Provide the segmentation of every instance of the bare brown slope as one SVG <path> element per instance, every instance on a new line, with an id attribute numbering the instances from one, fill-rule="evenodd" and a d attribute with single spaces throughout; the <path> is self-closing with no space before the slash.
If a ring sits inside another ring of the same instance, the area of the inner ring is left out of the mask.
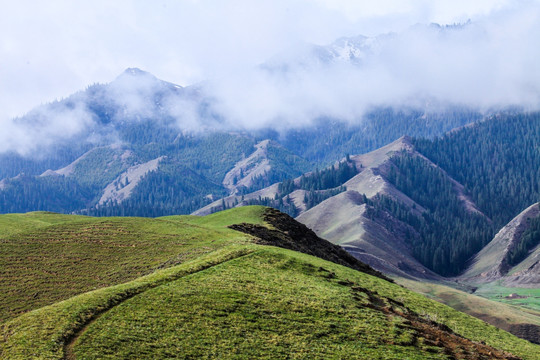
<path id="1" fill-rule="evenodd" d="M 408 278 L 440 280 L 442 278 L 431 271 L 417 261 L 413 256 L 407 244 L 407 236 L 419 236 L 413 228 L 384 211 L 376 211 L 363 200 L 364 196 L 369 199 L 373 199 L 379 195 L 384 195 L 406 206 L 412 213 L 419 215 L 425 210 L 422 206 L 397 189 L 386 179 L 386 175 L 392 166 L 391 157 L 402 152 L 406 152 L 415 156 L 421 156 L 414 149 L 408 137 L 402 137 L 394 142 L 367 154 L 352 156 L 351 158 L 362 171 L 345 183 L 347 191 L 324 201 L 316 206 L 299 215 L 296 219 L 311 228 L 320 236 L 342 246 L 350 253 L 362 261 L 385 273 Z"/>
<path id="2" fill-rule="evenodd" d="M 536 217 L 540 215 L 540 202 L 532 205 L 519 214 L 496 234 L 492 241 L 481 250 L 473 259 L 469 268 L 460 278 L 461 281 L 476 283 L 485 283 L 498 280 L 508 275 L 514 279 L 506 279 L 515 285 L 519 285 L 520 282 L 527 282 L 527 278 L 536 280 L 536 284 L 540 284 L 540 251 L 535 251 L 519 265 L 512 270 L 506 260 L 507 253 L 519 242 L 523 233 L 528 227 L 528 219 Z"/>
<path id="3" fill-rule="evenodd" d="M 317 206 L 300 215 L 297 219 L 311 228 L 320 236 L 327 239 L 333 243 L 340 245 L 355 257 L 384 273 L 409 278 L 434 279 L 434 280 L 441 278 L 414 259 L 406 243 L 406 232 L 415 232 L 410 226 L 396 219 L 387 213 L 381 213 L 375 216 L 372 208 L 362 202 L 363 196 L 358 192 L 351 190 L 326 200 Z"/>

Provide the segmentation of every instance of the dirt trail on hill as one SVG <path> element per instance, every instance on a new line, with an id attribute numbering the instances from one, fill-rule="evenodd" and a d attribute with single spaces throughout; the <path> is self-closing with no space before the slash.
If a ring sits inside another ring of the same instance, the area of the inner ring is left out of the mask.
<path id="1" fill-rule="evenodd" d="M 107 304 L 105 308 L 100 311 L 95 313 L 77 328 L 73 330 L 72 334 L 67 336 L 64 340 L 64 360 L 76 360 L 76 357 L 74 349 L 77 341 L 86 331 L 91 325 L 107 312 L 117 306 L 130 299 L 147 291 L 167 284 L 171 282 L 176 281 L 186 276 L 200 272 L 235 259 L 239 259 L 252 253 L 250 252 L 240 254 L 232 258 L 228 258 L 216 263 L 211 263 L 194 270 L 196 271 L 187 272 L 181 276 L 173 278 L 165 282 L 161 282 L 137 289 L 133 289 L 133 291 L 127 291 L 119 296 L 117 299 L 113 299 Z"/>

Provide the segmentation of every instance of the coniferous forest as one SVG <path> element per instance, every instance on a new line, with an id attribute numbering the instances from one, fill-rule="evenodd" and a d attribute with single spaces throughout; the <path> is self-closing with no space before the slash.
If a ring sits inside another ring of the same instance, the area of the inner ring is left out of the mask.
<path id="1" fill-rule="evenodd" d="M 464 128 L 432 140 L 418 138 L 413 140 L 417 150 L 442 168 L 456 180 L 465 186 L 467 192 L 480 210 L 492 220 L 496 228 L 500 228 L 527 207 L 540 200 L 540 113 L 512 114 L 495 116 L 474 126 Z"/>
<path id="2" fill-rule="evenodd" d="M 540 113 L 500 115 L 472 126 L 466 127 L 434 139 L 414 139 L 413 143 L 418 151 L 441 168 L 432 167 L 422 158 L 404 153 L 391 158 L 395 166 L 389 173 L 388 180 L 409 197 L 426 208 L 421 217 L 414 220 L 399 207 L 387 198 L 385 208 L 402 220 L 413 226 L 420 233 L 420 238 L 411 237 L 410 241 L 414 256 L 427 267 L 442 275 L 457 275 L 467 266 L 468 260 L 488 242 L 498 230 L 531 204 L 540 201 Z M 465 193 L 477 206 L 480 212 L 468 211 L 456 195 L 453 184 L 443 175 L 443 170 L 465 187 Z M 523 258 L 533 242 L 532 235 L 528 235 L 509 257 L 512 264 Z"/>
<path id="3" fill-rule="evenodd" d="M 420 233 L 420 238 L 410 237 L 413 254 L 422 264 L 440 274 L 446 276 L 457 275 L 467 264 L 467 260 L 490 241 L 494 230 L 491 222 L 484 216 L 466 209 L 462 202 L 455 193 L 454 185 L 443 173 L 441 169 L 433 167 L 422 158 L 417 156 L 412 157 L 404 153 L 391 158 L 396 167 L 390 171 L 388 178 L 398 189 L 423 206 L 425 210 L 417 220 L 408 222 Z M 396 211 L 396 207 L 388 206 L 389 211 L 405 222 L 411 217 Z"/>

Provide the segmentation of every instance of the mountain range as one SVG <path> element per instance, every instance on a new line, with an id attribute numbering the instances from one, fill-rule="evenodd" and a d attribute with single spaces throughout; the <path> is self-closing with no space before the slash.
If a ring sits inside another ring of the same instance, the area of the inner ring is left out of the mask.
<path id="1" fill-rule="evenodd" d="M 80 295 L 70 306 L 88 306 L 89 312 L 69 312 L 78 319 L 55 332 L 56 348 L 45 350 L 54 355 L 72 353 L 75 341 L 85 342 L 80 332 L 104 310 L 117 306 L 114 299 L 94 306 L 95 297 L 86 292 L 101 288 L 116 294 L 116 287 L 156 271 L 199 260 L 222 263 L 214 243 L 199 243 L 207 234 L 224 235 L 234 246 L 239 232 L 257 239 L 258 246 L 275 246 L 289 250 L 264 255 L 265 266 L 260 259 L 245 261 L 238 271 L 246 272 L 240 279 L 227 272 L 232 281 L 256 282 L 251 272 L 272 269 L 277 280 L 288 265 L 297 270 L 292 276 L 298 280 L 308 273 L 313 286 L 323 286 L 312 268 L 334 266 L 287 252 L 300 251 L 402 285 L 535 343 L 540 343 L 540 113 L 515 107 L 487 110 L 421 97 L 411 105 L 373 106 L 355 120 L 319 114 L 306 122 L 246 127 L 230 119 L 206 83 L 185 87 L 163 81 L 139 69 L 129 68 L 109 84 L 95 84 L 64 99 L 36 108 L 14 122 L 23 129 L 33 129 L 34 145 L 0 154 L 0 213 L 48 212 L 4 216 L 2 240 L 5 255 L 22 243 L 28 248 L 15 250 L 13 275 L 6 266 L 7 278 L 23 276 L 30 265 L 18 267 L 26 256 L 34 257 L 40 269 L 65 250 L 74 254 L 37 281 L 30 294 L 10 285 L 6 301 L 3 352 L 19 349 L 32 331 L 33 315 L 43 322 L 65 310 L 61 301 Z M 354 299 L 366 298 L 379 317 L 399 318 L 396 334 L 389 342 L 397 345 L 396 355 L 409 345 L 424 358 L 432 345 L 459 359 L 454 346 L 492 355 L 495 349 L 472 350 L 469 343 L 455 345 L 454 332 L 475 342 L 487 340 L 490 346 L 514 352 L 518 345 L 505 346 L 448 325 L 455 314 L 440 321 L 418 316 L 420 309 L 406 294 L 407 305 L 397 297 L 393 283 L 382 298 L 364 285 L 374 280 L 350 281 L 358 273 L 320 270 L 350 291 Z M 391 35 L 375 38 L 343 38 L 326 47 L 310 46 L 292 59 L 278 58 L 261 65 L 261 70 L 281 76 L 297 71 L 321 71 L 340 63 L 361 68 Z M 106 268 L 93 279 L 84 279 L 82 288 L 57 292 L 47 288 L 51 273 L 56 277 L 63 267 L 84 263 L 83 270 L 90 266 L 87 243 L 100 243 L 101 235 L 112 242 L 105 247 L 144 247 L 142 253 L 106 252 L 112 263 L 123 262 L 119 269 Z M 164 234 L 166 239 L 175 239 L 169 227 L 204 228 L 186 253 L 178 254 L 156 240 Z M 34 241 L 69 242 L 59 253 L 26 255 L 44 245 Z M 119 310 L 99 326 L 107 328 L 116 316 L 126 322 L 129 310 Z M 142 241 L 125 244 L 122 236 L 135 230 Z M 144 282 L 146 287 L 163 291 L 162 282 Z M 118 294 L 120 304 L 140 290 Z M 52 134 L 47 127 L 60 124 L 66 130 Z M 433 340 L 431 325 L 446 333 Z M 291 215 L 298 223 L 279 212 L 252 205 L 263 205 Z M 52 306 L 28 315 L 19 315 L 46 305 Z M 235 299 L 232 307 L 237 310 L 245 299 Z M 169 218 L 165 217 L 190 214 L 204 217 Z M 200 257 L 208 252 L 220 261 Z M 21 341 L 11 336 L 21 330 Z M 135 220 L 132 216 L 160 219 Z M 38 340 L 48 342 L 51 333 Z M 238 258 L 252 252 L 238 252 Z M 151 261 L 142 260 L 150 252 Z M 128 330 L 119 337 L 133 335 Z M 13 221 L 22 229 L 11 228 Z M 136 306 L 147 307 L 146 300 Z"/>
<path id="2" fill-rule="evenodd" d="M 326 166 L 347 153 L 354 154 L 371 150 L 415 129 L 412 135 L 433 135 L 476 120 L 481 116 L 473 111 L 454 108 L 448 111 L 449 120 L 439 121 L 440 113 L 430 114 L 421 109 L 405 108 L 379 108 L 368 114 L 361 124 L 353 124 L 337 119 L 314 119 L 313 126 L 277 130 L 269 128 L 249 130 L 234 128 L 212 110 L 212 99 L 196 88 L 184 88 L 160 80 L 138 69 L 128 69 L 110 84 L 97 84 L 56 103 L 42 106 L 15 121 L 21 126 L 40 128 L 60 117 L 84 124 L 75 126 L 81 130 L 64 138 L 42 140 L 35 149 L 27 153 L 8 152 L 0 155 L 0 175 L 4 198 L 0 205 L 0 212 L 16 212 L 38 210 L 100 214 L 117 214 L 154 216 L 177 213 L 189 213 L 231 192 L 234 187 L 243 192 L 250 192 L 313 169 L 317 166 Z M 259 168 L 236 174 L 236 186 L 233 168 L 245 160 L 244 169 L 259 157 L 266 157 L 268 163 Z M 120 191 L 128 174 L 132 174 L 133 183 L 125 190 Z M 183 196 L 172 199 L 170 191 Z M 39 194 L 47 192 L 47 199 L 41 198 Z M 159 187 L 166 180 L 167 188 Z M 154 195 L 148 199 L 150 188 Z M 54 145 L 43 145 L 54 140 Z"/>

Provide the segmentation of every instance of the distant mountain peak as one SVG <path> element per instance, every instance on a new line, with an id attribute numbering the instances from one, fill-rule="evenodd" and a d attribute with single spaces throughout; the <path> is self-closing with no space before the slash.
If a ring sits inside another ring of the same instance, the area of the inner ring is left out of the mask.
<path id="1" fill-rule="evenodd" d="M 147 75 L 151 74 L 147 72 L 135 67 L 131 68 L 131 67 L 124 70 L 123 75 L 139 76 L 143 75 Z"/>
<path id="2" fill-rule="evenodd" d="M 134 67 L 132 68 L 128 68 L 121 73 L 112 83 L 119 83 L 117 82 L 123 83 L 127 82 L 128 83 L 144 81 L 142 82 L 144 83 L 148 82 L 153 83 L 166 83 L 159 79 L 152 74 L 146 71 Z"/>

